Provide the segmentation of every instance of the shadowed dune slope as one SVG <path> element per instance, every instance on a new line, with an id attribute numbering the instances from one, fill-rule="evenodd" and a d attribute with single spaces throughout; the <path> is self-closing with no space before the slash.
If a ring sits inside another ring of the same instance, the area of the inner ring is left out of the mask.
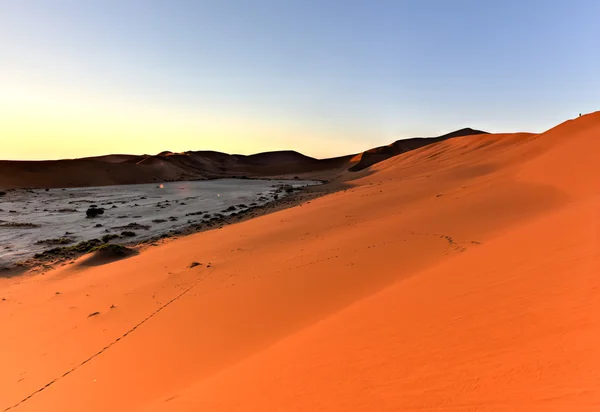
<path id="1" fill-rule="evenodd" d="M 600 333 L 599 225 L 600 165 L 594 155 L 599 147 L 600 112 L 565 123 L 543 134 L 480 134 L 447 139 L 383 161 L 356 173 L 342 172 L 345 189 L 286 210 L 150 248 L 127 259 L 95 267 L 62 267 L 43 276 L 3 279 L 1 285 L 3 335 L 0 345 L 0 407 L 24 411 L 53 410 L 68 411 L 317 411 L 596 411 L 600 402 L 600 357 L 595 344 Z"/>

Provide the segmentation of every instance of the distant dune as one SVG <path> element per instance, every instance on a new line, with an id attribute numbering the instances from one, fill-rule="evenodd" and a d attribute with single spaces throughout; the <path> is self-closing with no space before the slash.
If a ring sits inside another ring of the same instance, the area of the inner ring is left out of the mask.
<path id="1" fill-rule="evenodd" d="M 600 404 L 600 353 L 597 346 L 600 333 L 600 117 L 599 111 L 564 123 L 543 133 L 471 134 L 436 141 L 352 172 L 346 169 L 362 160 L 340 159 L 334 182 L 319 188 L 330 191 L 324 196 L 250 220 L 148 247 L 137 255 L 87 266 L 78 262 L 37 275 L 0 279 L 0 366 L 0 410 L 80 412 L 127 411 L 196 411 L 229 412 L 299 411 L 347 412 L 393 411 L 488 412 L 597 411 Z M 251 163 L 246 157 L 201 154 L 161 155 L 147 161 L 166 167 L 174 165 L 165 158 L 184 158 L 204 168 Z M 255 163 L 278 170 L 286 158 L 294 165 L 315 162 L 293 153 L 260 155 Z"/>
<path id="2" fill-rule="evenodd" d="M 251 155 L 233 155 L 211 151 L 191 151 L 180 153 L 164 151 L 156 155 L 130 155 L 118 154 L 76 159 L 49 161 L 0 161 L 0 188 L 36 188 L 76 187 L 114 185 L 218 178 L 223 177 L 262 177 L 283 176 L 292 177 L 300 174 L 303 178 L 327 180 L 346 170 L 358 171 L 391 157 L 423 146 L 454 137 L 486 133 L 471 129 L 463 129 L 437 138 L 419 138 L 400 140 L 389 145 L 372 149 L 362 153 L 326 159 L 316 159 L 291 150 L 260 153 Z"/>
<path id="3" fill-rule="evenodd" d="M 487 132 L 476 130 L 469 128 L 465 128 L 445 135 L 433 138 L 418 138 L 404 139 L 396 141 L 390 145 L 377 147 L 366 151 L 353 157 L 352 161 L 357 162 L 348 169 L 351 171 L 359 171 L 389 158 L 408 151 L 417 149 L 424 146 L 442 141 L 451 138 L 471 135 L 486 134 Z"/>

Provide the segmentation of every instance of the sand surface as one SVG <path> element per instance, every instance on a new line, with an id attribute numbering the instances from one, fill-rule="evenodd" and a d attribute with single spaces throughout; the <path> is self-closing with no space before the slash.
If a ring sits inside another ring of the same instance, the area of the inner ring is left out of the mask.
<path id="1" fill-rule="evenodd" d="M 74 265 L 39 275 L 0 279 L 0 410 L 37 411 L 600 411 L 600 355 L 597 347 L 600 334 L 600 161 L 600 112 L 566 122 L 543 134 L 474 135 L 447 140 L 388 159 L 357 173 L 347 172 L 338 179 L 346 188 L 296 207 L 153 247 L 129 259 L 93 267 Z"/>

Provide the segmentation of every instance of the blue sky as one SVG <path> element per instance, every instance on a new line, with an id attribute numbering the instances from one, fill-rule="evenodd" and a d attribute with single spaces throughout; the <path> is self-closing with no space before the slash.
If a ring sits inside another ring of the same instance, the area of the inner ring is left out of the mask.
<path id="1" fill-rule="evenodd" d="M 575 115 L 600 109 L 600 1 L 477 1 L 473 0 L 351 1 L 126 1 L 0 0 L 0 109 L 9 121 L 0 127 L 3 146 L 0 158 L 26 159 L 72 157 L 114 152 L 152 153 L 164 150 L 217 150 L 246 153 L 289 148 L 319 157 L 345 154 L 406 137 L 437 135 L 467 126 L 495 132 L 526 131 L 540 132 Z"/>

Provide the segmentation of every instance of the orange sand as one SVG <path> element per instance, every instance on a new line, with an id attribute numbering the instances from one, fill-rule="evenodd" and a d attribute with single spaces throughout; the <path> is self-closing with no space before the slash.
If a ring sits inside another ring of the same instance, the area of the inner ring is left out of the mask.
<path id="1" fill-rule="evenodd" d="M 600 264 L 600 161 L 600 112 L 565 123 L 543 134 L 474 135 L 443 141 L 384 161 L 358 173 L 344 173 L 348 188 L 287 210 L 151 248 L 134 257 L 100 266 L 71 265 L 39 276 L 0 278 L 0 326 L 0 411 L 15 405 L 15 411 L 568 411 L 600 411 Z M 189 269 L 192 260 L 203 264 Z"/>

